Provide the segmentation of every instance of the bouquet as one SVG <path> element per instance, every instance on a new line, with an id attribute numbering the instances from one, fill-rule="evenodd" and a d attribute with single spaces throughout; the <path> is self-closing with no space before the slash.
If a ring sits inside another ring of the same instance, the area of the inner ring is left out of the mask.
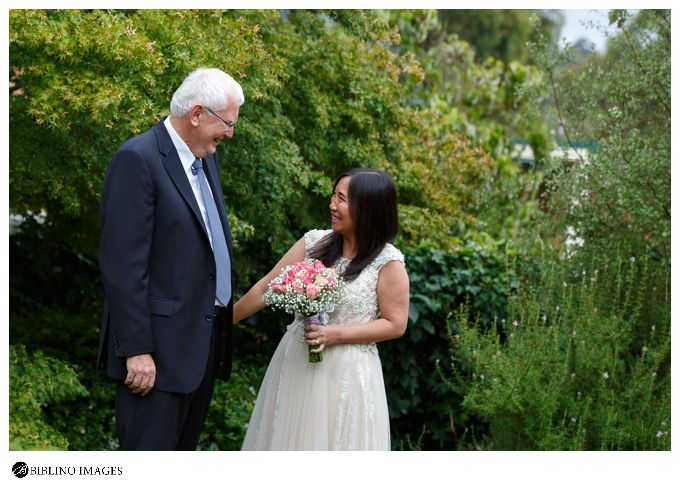
<path id="1" fill-rule="evenodd" d="M 332 312 L 339 299 L 343 282 L 334 269 L 325 267 L 323 262 L 310 258 L 284 267 L 279 275 L 269 283 L 268 288 L 263 297 L 264 302 L 274 309 L 281 309 L 290 314 L 301 314 L 307 324 L 325 324 L 328 320 L 327 313 Z M 309 362 L 322 362 L 322 354 L 309 352 Z M 310 351 L 319 346 L 309 346 Z"/>

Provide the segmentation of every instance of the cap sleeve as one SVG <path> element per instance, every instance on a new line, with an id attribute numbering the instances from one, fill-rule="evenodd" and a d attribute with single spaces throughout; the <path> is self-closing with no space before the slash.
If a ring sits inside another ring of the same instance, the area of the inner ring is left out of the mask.
<path id="1" fill-rule="evenodd" d="M 332 230 L 319 230 L 315 229 L 311 230 L 304 234 L 306 255 L 309 255 L 310 252 L 318 242 L 332 232 Z"/>
<path id="2" fill-rule="evenodd" d="M 372 266 L 377 272 L 385 265 L 391 261 L 398 261 L 402 263 L 405 263 L 404 255 L 393 244 L 387 243 L 380 254 L 374 259 Z"/>

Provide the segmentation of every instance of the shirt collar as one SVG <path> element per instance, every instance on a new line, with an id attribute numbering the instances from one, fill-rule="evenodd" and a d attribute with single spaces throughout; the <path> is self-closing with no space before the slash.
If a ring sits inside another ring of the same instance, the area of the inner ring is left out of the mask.
<path id="1" fill-rule="evenodd" d="M 181 162 L 186 172 L 188 173 L 190 168 L 196 159 L 186 143 L 182 139 L 175 130 L 170 121 L 172 117 L 168 117 L 164 120 L 164 124 L 178 153 Z"/>

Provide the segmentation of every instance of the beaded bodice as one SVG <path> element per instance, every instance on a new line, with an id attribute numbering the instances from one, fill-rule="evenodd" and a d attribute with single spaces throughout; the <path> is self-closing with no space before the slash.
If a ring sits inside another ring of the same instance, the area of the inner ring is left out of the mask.
<path id="1" fill-rule="evenodd" d="M 343 293 L 334 311 L 329 314 L 329 324 L 340 325 L 349 325 L 363 323 L 377 319 L 380 315 L 377 297 L 377 282 L 380 269 L 389 262 L 395 260 L 404 262 L 404 258 L 401 252 L 391 244 L 386 244 L 380 254 L 353 280 L 346 282 Z M 318 241 L 331 232 L 330 230 L 311 230 L 305 234 L 305 247 L 308 255 Z M 334 266 L 339 273 L 343 273 L 350 261 L 346 258 L 340 258 Z M 301 328 L 301 320 L 297 320 L 288 328 Z M 375 350 L 375 344 L 365 344 L 366 349 Z"/>

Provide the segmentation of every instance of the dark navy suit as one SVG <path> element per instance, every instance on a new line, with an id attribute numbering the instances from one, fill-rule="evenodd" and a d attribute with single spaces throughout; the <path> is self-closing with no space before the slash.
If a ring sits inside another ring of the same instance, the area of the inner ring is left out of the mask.
<path id="1" fill-rule="evenodd" d="M 126 357 L 150 352 L 156 365 L 156 380 L 154 388 L 146 399 L 160 392 L 189 396 L 202 385 L 207 374 L 226 380 L 231 373 L 231 337 L 232 303 L 220 311 L 220 324 L 215 321 L 216 268 L 207 232 L 197 203 L 184 169 L 167 130 L 162 121 L 150 130 L 127 141 L 111 159 L 105 178 L 101 203 L 101 236 L 99 261 L 105 296 L 105 303 L 97 364 L 104 363 L 110 377 L 122 382 L 127 374 Z M 225 209 L 216 155 L 203 158 L 203 166 L 219 212 L 230 256 L 232 252 L 230 229 Z M 208 401 L 213 391 L 210 383 Z"/>

